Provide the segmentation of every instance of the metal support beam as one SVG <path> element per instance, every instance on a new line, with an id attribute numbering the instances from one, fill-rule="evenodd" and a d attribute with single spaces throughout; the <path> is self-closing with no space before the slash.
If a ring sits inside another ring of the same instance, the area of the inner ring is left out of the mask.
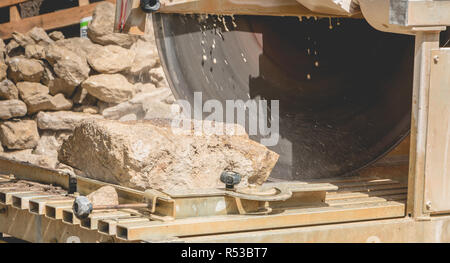
<path id="1" fill-rule="evenodd" d="M 410 161 L 407 212 L 417 218 L 429 216 L 425 211 L 423 206 L 424 190 L 425 166 L 426 145 L 428 118 L 428 110 L 430 81 L 431 57 L 431 50 L 439 48 L 439 35 L 440 31 L 445 29 L 445 27 L 438 27 L 426 28 L 412 28 L 416 33 L 416 39 L 414 75 L 412 107 L 410 156 Z"/>

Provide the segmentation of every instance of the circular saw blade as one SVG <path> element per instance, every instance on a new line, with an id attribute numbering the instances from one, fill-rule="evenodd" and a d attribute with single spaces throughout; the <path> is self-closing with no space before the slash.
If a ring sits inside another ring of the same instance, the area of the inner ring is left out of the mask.
<path id="1" fill-rule="evenodd" d="M 284 17 L 241 16 L 229 17 L 166 14 L 155 14 L 154 21 L 156 39 L 162 63 L 170 85 L 176 97 L 194 103 L 194 92 L 202 92 L 203 101 L 214 99 L 225 104 L 226 100 L 279 100 L 279 127 L 280 139 L 278 144 L 269 148 L 280 154 L 279 160 L 270 177 L 289 180 L 331 177 L 349 174 L 377 160 L 402 140 L 409 132 L 412 85 L 414 41 L 412 37 L 379 32 L 370 27 L 364 20 L 350 19 L 303 19 Z M 253 135 L 252 139 L 260 142 L 262 135 Z"/>

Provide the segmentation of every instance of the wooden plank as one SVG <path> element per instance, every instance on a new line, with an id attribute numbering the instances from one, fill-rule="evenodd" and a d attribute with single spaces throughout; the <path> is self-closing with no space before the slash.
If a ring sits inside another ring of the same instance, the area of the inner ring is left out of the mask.
<path id="1" fill-rule="evenodd" d="M 19 12 L 17 6 L 11 6 L 9 12 L 10 10 L 10 22 L 17 22 L 21 20 L 21 17 Z"/>
<path id="2" fill-rule="evenodd" d="M 92 4 L 66 9 L 38 16 L 30 17 L 22 19 L 20 23 L 14 22 L 5 23 L 0 25 L 0 38 L 5 39 L 10 38 L 12 33 L 15 31 L 24 33 L 29 31 L 34 27 L 41 27 L 46 30 L 67 26 L 78 23 L 83 17 L 91 16 L 96 6 L 103 2 L 97 2 Z M 109 2 L 115 3 L 115 0 L 105 0 Z"/>
<path id="3" fill-rule="evenodd" d="M 433 50 L 431 54 L 433 61 L 431 64 L 429 101 L 428 124 L 428 128 L 425 165 L 425 196 L 424 205 L 426 210 L 432 213 L 450 211 L 450 136 L 450 48 L 441 48 L 443 49 Z"/>
<path id="4" fill-rule="evenodd" d="M 193 14 L 191 13 L 204 14 L 206 13 L 211 14 L 238 15 L 274 15 L 297 16 L 301 15 L 306 16 L 326 16 L 323 14 L 313 12 L 301 5 L 295 0 L 287 0 L 283 1 L 275 0 L 242 1 L 224 0 L 218 0 L 214 1 L 206 0 L 162 0 L 160 11 L 162 13 L 176 13 Z"/>
<path id="5" fill-rule="evenodd" d="M 88 0 L 79 0 L 79 6 L 83 6 L 91 4 L 90 3 L 90 1 Z"/>
<path id="6" fill-rule="evenodd" d="M 17 4 L 28 1 L 29 0 L 1 0 L 0 3 L 0 8 L 9 6 Z"/>

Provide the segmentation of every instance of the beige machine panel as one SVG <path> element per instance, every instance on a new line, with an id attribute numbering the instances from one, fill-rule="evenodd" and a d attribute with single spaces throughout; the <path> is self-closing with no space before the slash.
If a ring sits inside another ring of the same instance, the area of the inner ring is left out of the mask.
<path id="1" fill-rule="evenodd" d="M 437 213 L 450 212 L 450 121 L 450 48 L 443 48 L 432 52 L 431 60 L 432 58 L 430 77 L 429 111 L 428 122 L 427 148 L 426 153 L 425 176 L 425 196 L 424 200 L 426 209 L 432 213 Z"/>

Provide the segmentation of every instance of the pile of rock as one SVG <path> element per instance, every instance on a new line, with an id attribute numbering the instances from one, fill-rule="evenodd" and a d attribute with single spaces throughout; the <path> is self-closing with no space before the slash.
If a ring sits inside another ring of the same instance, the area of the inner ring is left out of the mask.
<path id="1" fill-rule="evenodd" d="M 171 106 L 174 99 L 165 79 L 159 60 L 153 36 L 137 36 L 113 33 L 115 6 L 108 1 L 97 6 L 88 30 L 89 39 L 81 38 L 72 38 L 66 39 L 62 33 L 57 31 L 48 34 L 41 28 L 35 28 L 24 34 L 16 32 L 6 46 L 0 38 L 0 155 L 53 168 L 58 166 L 57 151 L 63 140 L 69 137 L 77 124 L 84 120 L 97 119 L 131 120 L 172 117 Z"/>

